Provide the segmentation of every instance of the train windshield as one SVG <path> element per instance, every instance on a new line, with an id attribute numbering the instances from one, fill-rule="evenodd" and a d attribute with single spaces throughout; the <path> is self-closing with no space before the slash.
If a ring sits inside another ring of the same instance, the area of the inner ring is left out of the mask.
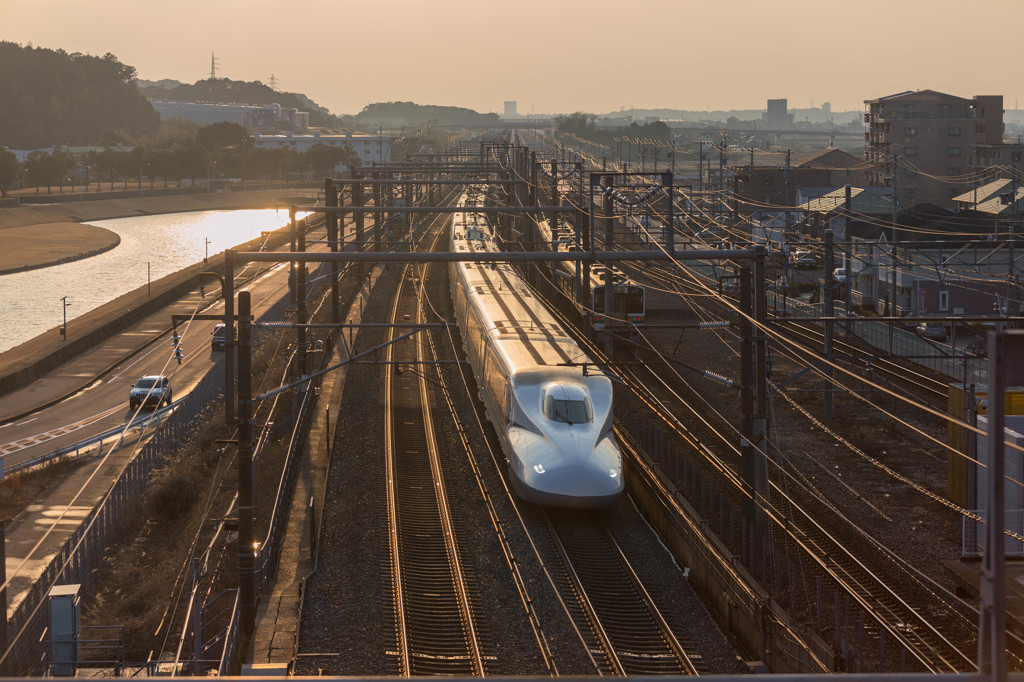
<path id="1" fill-rule="evenodd" d="M 547 386 L 544 392 L 544 415 L 552 421 L 571 424 L 582 423 L 590 423 L 593 419 L 593 410 L 586 392 L 578 386 L 560 383 L 552 383 Z"/>

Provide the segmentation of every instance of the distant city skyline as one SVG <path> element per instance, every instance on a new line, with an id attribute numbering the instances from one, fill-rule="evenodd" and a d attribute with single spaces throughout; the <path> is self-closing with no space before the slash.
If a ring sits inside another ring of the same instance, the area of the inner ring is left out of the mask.
<path id="1" fill-rule="evenodd" d="M 144 3 L 134 0 L 83 3 L 75 0 L 41 0 L 6 7 L 0 39 L 52 49 L 100 55 L 110 52 L 146 80 L 172 79 L 190 83 L 209 76 L 211 52 L 218 56 L 218 76 L 247 81 L 276 82 L 280 90 L 303 93 L 335 114 L 355 114 L 371 102 L 400 101 L 467 107 L 501 114 L 505 100 L 516 100 L 519 113 L 609 112 L 632 109 L 763 110 L 768 99 L 787 98 L 790 108 L 806 108 L 830 102 L 834 111 L 862 110 L 864 100 L 908 90 L 931 89 L 964 97 L 987 94 L 1003 95 L 1005 108 L 1016 108 L 1023 93 L 1012 38 L 997 29 L 1022 24 L 1024 5 L 1020 0 L 978 0 L 968 6 L 958 0 L 860 0 L 857 4 L 799 0 L 638 0 L 628 4 L 599 0 L 521 0 L 514 6 L 463 0 L 291 3 L 251 0 L 243 5 L 229 0 L 178 0 L 174 3 Z M 993 36 L 980 50 L 970 38 L 988 22 Z"/>

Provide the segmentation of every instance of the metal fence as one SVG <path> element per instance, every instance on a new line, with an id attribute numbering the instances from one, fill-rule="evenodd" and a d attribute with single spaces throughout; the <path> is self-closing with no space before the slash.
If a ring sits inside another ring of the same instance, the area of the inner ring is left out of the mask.
<path id="1" fill-rule="evenodd" d="M 6 456 L 0 458 L 0 481 L 9 475 L 44 464 L 73 453 L 76 461 L 84 452 L 96 456 L 102 455 L 104 446 L 108 443 L 116 447 L 124 447 L 135 442 L 128 440 L 127 434 L 138 428 L 138 439 L 145 437 L 147 428 L 155 421 L 159 424 L 161 420 L 178 408 L 184 398 L 136 419 L 127 424 L 116 427 L 100 434 L 39 456 L 6 466 Z"/>
<path id="2" fill-rule="evenodd" d="M 703 559 L 709 570 L 733 579 L 719 581 L 730 586 L 726 599 L 731 606 L 753 614 L 765 608 L 764 638 L 775 655 L 783 656 L 787 665 L 802 672 L 814 672 L 809 669 L 801 669 L 800 649 L 812 635 L 825 639 L 833 647 L 831 663 L 836 671 L 857 672 L 905 672 L 909 655 L 900 645 L 881 636 L 872 614 L 860 609 L 847 592 L 809 571 L 809 567 L 773 539 L 779 532 L 760 536 L 754 524 L 733 501 L 735 491 L 718 476 L 710 476 L 692 463 L 695 456 L 692 447 L 683 445 L 671 427 L 639 401 L 624 393 L 616 396 L 616 416 L 634 444 L 687 503 L 694 517 L 689 521 L 722 548 L 718 555 L 708 554 L 706 544 L 698 548 L 706 553 Z M 761 588 L 741 584 L 734 569 L 738 564 Z M 806 627 L 797 632 L 788 625 L 802 622 Z M 768 595 L 765 602 L 758 594 L 760 588 Z"/>
<path id="3" fill-rule="evenodd" d="M 836 334 L 855 337 L 886 354 L 910 358 L 914 362 L 941 374 L 957 382 L 983 384 L 987 383 L 987 359 L 967 354 L 961 349 L 931 342 L 898 323 L 878 321 L 867 318 L 846 322 L 836 322 L 835 327 Z M 778 292 L 771 292 L 768 299 L 778 313 L 791 317 L 825 317 L 825 303 L 810 303 L 782 295 Z M 842 301 L 836 300 L 833 307 L 833 314 L 837 317 L 853 317 Z"/>
<path id="4" fill-rule="evenodd" d="M 162 466 L 167 457 L 191 437 L 203 422 L 202 417 L 214 402 L 222 400 L 223 372 L 210 372 L 177 406 L 160 424 L 153 436 L 125 466 L 105 497 L 85 518 L 49 561 L 8 620 L 8 630 L 11 639 L 6 656 L 8 668 L 14 674 L 41 674 L 45 671 L 39 665 L 46 660 L 47 622 L 48 613 L 47 600 L 50 589 L 57 584 L 81 584 L 86 591 L 94 586 L 98 568 L 108 548 L 115 543 L 119 531 L 143 497 L 152 472 Z"/>
<path id="5" fill-rule="evenodd" d="M 974 517 L 966 516 L 962 517 L 962 546 L 961 553 L 963 557 L 981 557 L 984 552 L 986 536 L 986 523 L 977 519 L 982 518 L 987 514 L 987 510 L 970 510 Z M 1024 509 L 1008 509 L 1004 512 L 1006 529 L 1015 535 L 1004 535 L 1004 551 L 1007 556 L 1024 557 L 1024 525 Z"/>

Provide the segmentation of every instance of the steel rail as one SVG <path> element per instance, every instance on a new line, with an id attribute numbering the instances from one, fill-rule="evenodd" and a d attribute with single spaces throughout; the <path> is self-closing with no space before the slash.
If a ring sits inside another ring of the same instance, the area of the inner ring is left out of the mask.
<path id="1" fill-rule="evenodd" d="M 432 426 L 427 382 L 423 374 L 397 376 L 396 363 L 410 358 L 397 358 L 403 350 L 392 344 L 388 346 L 385 377 L 386 409 L 386 460 L 389 533 L 401 675 L 485 675 L 483 658 L 475 630 L 465 577 L 462 572 L 453 521 L 447 506 L 438 448 Z M 391 312 L 391 322 L 395 324 L 406 315 L 419 315 L 421 291 L 418 286 L 411 297 L 407 289 L 420 278 L 412 276 L 411 266 L 405 266 Z M 417 344 L 414 362 L 422 353 L 422 344 Z"/>

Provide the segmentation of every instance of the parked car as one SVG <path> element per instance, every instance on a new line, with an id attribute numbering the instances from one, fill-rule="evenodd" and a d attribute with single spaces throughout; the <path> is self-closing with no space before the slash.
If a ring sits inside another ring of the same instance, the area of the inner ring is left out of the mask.
<path id="1" fill-rule="evenodd" d="M 941 322 L 923 322 L 916 327 L 916 332 L 923 337 L 928 339 L 942 341 L 946 340 L 948 333 L 946 325 Z"/>
<path id="2" fill-rule="evenodd" d="M 836 282 L 841 284 L 846 282 L 848 275 L 846 267 L 839 267 L 834 269 L 833 274 L 833 278 Z"/>
<path id="3" fill-rule="evenodd" d="M 798 257 L 793 265 L 798 269 L 813 269 L 817 268 L 817 259 L 812 255 L 807 254 Z"/>
<path id="4" fill-rule="evenodd" d="M 169 405 L 172 401 L 172 391 L 169 378 L 162 375 L 149 375 L 139 378 L 130 391 L 129 400 L 130 407 L 133 411 L 138 405 L 154 405 L 158 407 L 165 404 Z"/>

